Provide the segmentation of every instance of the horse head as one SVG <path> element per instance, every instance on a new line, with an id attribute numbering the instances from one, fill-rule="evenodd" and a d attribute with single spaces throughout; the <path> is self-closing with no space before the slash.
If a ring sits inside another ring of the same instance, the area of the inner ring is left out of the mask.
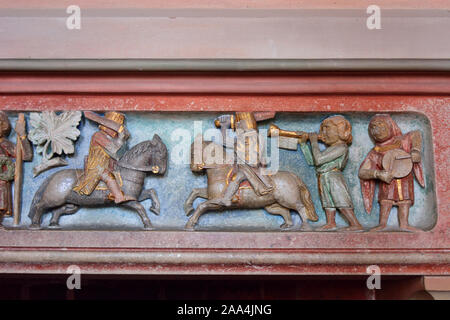
<path id="1" fill-rule="evenodd" d="M 119 162 L 119 166 L 132 169 L 133 168 L 139 171 L 152 171 L 153 173 L 163 175 L 167 169 L 167 163 L 168 153 L 165 145 L 159 136 L 156 133 L 151 140 L 144 141 L 134 146 L 123 155 Z"/>
<path id="2" fill-rule="evenodd" d="M 157 174 L 163 175 L 166 171 L 167 169 L 168 153 L 166 145 L 163 142 L 159 135 L 155 134 L 154 135 L 151 141 L 150 140 L 151 146 L 151 152 L 152 158 L 151 156 L 149 165 L 153 167 L 155 166 L 159 167 Z"/>

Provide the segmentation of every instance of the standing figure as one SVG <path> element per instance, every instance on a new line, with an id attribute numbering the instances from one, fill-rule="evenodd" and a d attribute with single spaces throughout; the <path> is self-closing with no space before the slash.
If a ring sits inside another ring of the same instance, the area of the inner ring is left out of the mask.
<path id="1" fill-rule="evenodd" d="M 224 197 L 218 200 L 218 204 L 230 207 L 232 202 L 232 199 L 238 190 L 240 185 L 244 180 L 248 181 L 255 191 L 257 195 L 261 196 L 266 195 L 273 191 L 273 187 L 269 177 L 262 174 L 260 170 L 262 166 L 261 159 L 262 153 L 259 147 L 258 131 L 256 118 L 252 112 L 236 112 L 236 115 L 224 115 L 215 120 L 215 126 L 222 128 L 223 143 L 225 147 L 234 148 L 236 164 L 233 177 L 224 192 Z M 230 128 L 236 131 L 236 138 L 231 145 L 226 138 L 226 134 L 225 130 Z"/>
<path id="2" fill-rule="evenodd" d="M 348 220 L 349 226 L 343 229 L 351 231 L 363 229 L 356 217 L 354 212 L 354 208 L 348 187 L 342 172 L 348 160 L 348 146 L 352 141 L 352 127 L 348 120 L 341 116 L 334 116 L 326 119 L 321 123 L 319 136 L 315 133 L 303 134 L 300 140 L 300 146 L 308 164 L 316 166 L 316 171 L 318 178 L 318 185 L 321 202 L 326 214 L 327 223 L 318 230 L 328 230 L 336 228 L 335 216 L 337 209 Z M 318 143 L 319 139 L 328 146 L 324 151 L 320 151 Z M 308 138 L 311 144 L 311 149 L 306 143 Z"/>
<path id="3" fill-rule="evenodd" d="M 391 209 L 394 205 L 398 207 L 398 212 L 399 228 L 406 230 L 413 231 L 417 229 L 409 225 L 408 220 L 410 207 L 414 204 L 414 176 L 422 187 L 425 186 L 421 161 L 422 139 L 419 131 L 412 131 L 404 135 L 394 120 L 388 114 L 380 114 L 373 117 L 370 122 L 368 130 L 370 137 L 375 141 L 375 147 L 370 151 L 360 167 L 359 174 L 365 209 L 369 213 L 371 212 L 376 182 L 378 179 L 379 183 L 378 199 L 380 206 L 380 221 L 379 225 L 370 231 L 378 231 L 386 228 Z"/>
<path id="4" fill-rule="evenodd" d="M 125 116 L 117 112 L 107 112 L 104 119 L 92 113 L 85 112 L 85 116 L 97 122 L 102 123 L 99 127 L 100 130 L 93 135 L 90 143 L 89 154 L 85 163 L 85 170 L 77 185 L 72 189 L 81 195 L 90 195 L 95 189 L 101 180 L 104 182 L 111 193 L 109 197 L 117 203 L 136 200 L 135 198 L 124 194 L 113 172 L 116 163 L 124 153 L 126 145 L 126 141 L 130 135 L 124 124 Z"/>
<path id="5" fill-rule="evenodd" d="M 31 161 L 33 156 L 31 145 L 27 138 L 25 121 L 17 121 L 15 128 L 16 133 L 21 144 L 19 147 L 7 139 L 11 130 L 11 125 L 7 115 L 2 111 L 0 111 L 0 162 L 1 166 L 0 177 L 0 222 L 3 216 L 11 216 L 13 212 L 12 199 L 11 184 L 14 179 L 15 173 L 14 164 L 11 159 L 16 157 L 16 148 L 21 147 L 22 151 L 22 160 L 27 161 Z"/>

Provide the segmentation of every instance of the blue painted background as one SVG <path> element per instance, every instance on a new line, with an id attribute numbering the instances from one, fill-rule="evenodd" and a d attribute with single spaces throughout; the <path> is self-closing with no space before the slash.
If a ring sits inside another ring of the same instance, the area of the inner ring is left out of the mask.
<path id="1" fill-rule="evenodd" d="M 187 129 L 191 133 L 185 142 L 190 146 L 194 136 L 194 121 L 202 121 L 203 130 L 214 128 L 213 121 L 220 113 L 194 113 L 190 112 L 180 113 L 137 113 L 127 112 L 127 125 L 132 135 L 128 144 L 132 146 L 142 141 L 150 139 L 156 133 L 162 138 L 169 151 L 169 159 L 168 170 L 164 177 L 149 175 L 146 180 L 146 188 L 155 188 L 161 201 L 161 213 L 158 217 L 152 213 L 148 213 L 153 225 L 159 229 L 182 230 L 187 220 L 183 210 L 183 204 L 193 188 L 201 188 L 206 186 L 206 175 L 198 175 L 191 172 L 188 164 L 180 165 L 174 164 L 171 156 L 179 140 L 172 142 L 172 132 L 176 129 Z M 431 136 L 431 129 L 428 119 L 417 113 L 393 114 L 403 133 L 413 130 L 421 130 L 424 141 L 423 159 L 426 184 L 424 189 L 415 183 L 416 202 L 410 213 L 410 224 L 425 229 L 431 229 L 436 222 L 437 217 Z M 378 205 L 376 201 L 371 214 L 366 214 L 363 205 L 357 172 L 363 159 L 373 146 L 367 132 L 367 127 L 372 113 L 350 113 L 344 114 L 353 126 L 353 143 L 350 147 L 350 158 L 344 173 L 350 188 L 357 217 L 363 226 L 372 227 L 378 224 Z M 64 229 L 116 229 L 139 230 L 143 227 L 137 213 L 125 209 L 109 207 L 92 209 L 83 208 L 74 215 L 63 216 L 60 222 Z M 278 230 L 283 221 L 281 217 L 271 215 L 261 210 L 240 210 L 208 213 L 201 217 L 198 226 L 198 230 Z M 321 207 L 317 189 L 317 181 L 314 168 L 307 165 L 300 151 L 280 150 L 280 169 L 294 172 L 304 181 L 309 188 L 320 220 L 311 225 L 319 226 L 325 223 L 324 213 Z M 273 119 L 260 124 L 260 128 L 267 128 L 271 122 L 283 129 L 289 130 L 318 131 L 321 121 L 332 114 L 318 113 L 280 113 Z M 24 175 L 21 228 L 30 225 L 28 213 L 33 195 L 44 180 L 60 168 L 52 169 L 33 179 L 32 168 L 41 161 L 41 156 L 35 153 L 33 162 L 24 164 Z M 98 128 L 90 121 L 83 120 L 80 125 L 81 135 L 76 144 L 76 154 L 67 158 L 69 164 L 66 168 L 83 168 L 84 157 L 88 152 L 90 137 Z M 396 208 L 392 210 L 388 225 L 394 230 L 398 224 Z M 294 231 L 300 226 L 300 220 L 297 214 L 293 212 Z M 43 227 L 49 225 L 50 213 L 43 218 Z M 12 226 L 12 218 L 5 218 L 3 224 L 7 227 Z M 344 227 L 345 223 L 338 213 L 337 224 Z M 16 114 L 10 114 L 11 123 L 15 124 Z M 147 210 L 152 203 L 148 200 L 143 203 Z M 11 133 L 10 140 L 15 142 L 15 136 Z M 196 200 L 196 205 L 203 200 Z"/>

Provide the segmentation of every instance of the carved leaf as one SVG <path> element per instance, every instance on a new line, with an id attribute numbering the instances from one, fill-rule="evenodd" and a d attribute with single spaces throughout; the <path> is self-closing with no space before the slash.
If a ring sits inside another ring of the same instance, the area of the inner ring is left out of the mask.
<path id="1" fill-rule="evenodd" d="M 30 113 L 30 123 L 31 129 L 28 137 L 37 147 L 37 152 L 42 154 L 44 158 L 49 159 L 55 154 L 61 155 L 62 153 L 66 154 L 70 154 L 74 153 L 74 142 L 79 136 L 81 132 L 77 129 L 82 115 L 80 111 L 71 111 L 63 112 L 58 115 L 54 112 L 50 111 L 45 111 L 41 113 Z"/>

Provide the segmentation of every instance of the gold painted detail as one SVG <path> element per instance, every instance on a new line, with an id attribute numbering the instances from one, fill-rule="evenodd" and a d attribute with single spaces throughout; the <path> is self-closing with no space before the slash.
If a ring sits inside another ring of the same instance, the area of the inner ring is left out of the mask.
<path id="1" fill-rule="evenodd" d="M 390 150 L 397 149 L 401 147 L 401 142 L 399 139 L 392 144 L 387 145 L 383 146 L 377 146 L 374 148 L 376 152 L 385 152 Z"/>
<path id="2" fill-rule="evenodd" d="M 400 202 L 401 201 L 405 200 L 403 199 L 402 188 L 401 179 L 396 179 L 397 186 L 399 198 Z"/>
<path id="3" fill-rule="evenodd" d="M 106 152 L 101 146 L 95 145 L 90 148 L 85 171 L 77 185 L 72 189 L 82 195 L 90 195 L 95 189 L 100 181 L 100 177 L 104 170 L 108 167 L 109 163 L 110 157 Z"/>

